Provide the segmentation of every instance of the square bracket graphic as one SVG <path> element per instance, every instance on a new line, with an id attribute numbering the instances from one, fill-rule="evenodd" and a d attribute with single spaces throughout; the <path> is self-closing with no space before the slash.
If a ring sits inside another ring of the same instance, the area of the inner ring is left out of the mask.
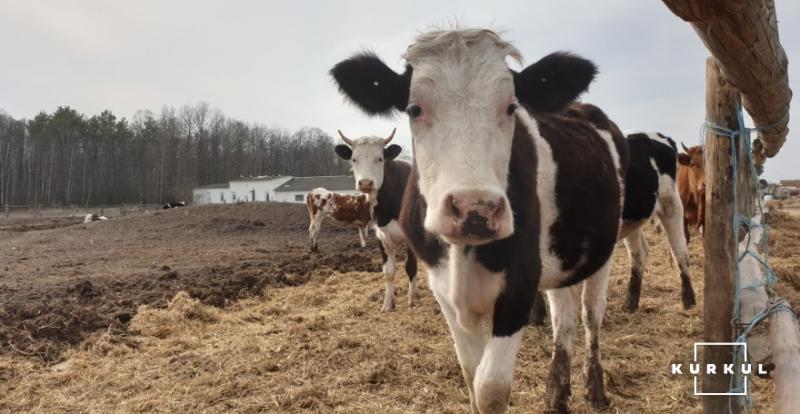
<path id="1" fill-rule="evenodd" d="M 693 363 L 699 363 L 698 358 L 698 346 L 742 346 L 744 349 L 744 363 L 748 362 L 747 343 L 745 342 L 699 342 L 694 344 L 693 357 Z M 699 396 L 746 396 L 748 387 L 748 377 L 744 375 L 743 389 L 746 391 L 740 392 L 732 392 L 712 393 L 698 392 L 698 375 L 693 375 L 694 395 Z"/>

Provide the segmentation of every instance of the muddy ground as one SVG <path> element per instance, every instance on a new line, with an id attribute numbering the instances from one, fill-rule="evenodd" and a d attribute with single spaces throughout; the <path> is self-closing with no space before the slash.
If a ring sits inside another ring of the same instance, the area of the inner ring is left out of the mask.
<path id="1" fill-rule="evenodd" d="M 65 222 L 0 222 L 0 412 L 73 412 L 402 413 L 461 413 L 469 411 L 469 399 L 446 325 L 427 287 L 424 271 L 420 275 L 421 305 L 412 308 L 405 303 L 406 285 L 403 269 L 398 269 L 398 311 L 379 313 L 382 279 L 376 242 L 371 235 L 368 249 L 360 249 L 356 229 L 325 223 L 320 241 L 321 254 L 308 254 L 306 232 L 307 216 L 303 205 L 248 204 L 198 207 L 144 213 L 85 225 Z M 611 405 L 607 413 L 701 413 L 700 400 L 692 394 L 692 378 L 669 375 L 670 363 L 691 362 L 692 343 L 702 339 L 703 241 L 696 233 L 690 246 L 692 279 L 698 296 L 698 306 L 686 312 L 681 307 L 677 269 L 670 263 L 665 236 L 646 228 L 651 251 L 638 312 L 624 312 L 629 261 L 621 244 L 615 254 L 601 343 L 606 389 Z M 517 363 L 510 413 L 539 413 L 544 409 L 544 391 L 552 348 L 549 327 L 527 327 Z M 780 280 L 775 290 L 800 309 L 800 218 L 777 211 L 772 216 L 769 244 L 770 259 Z M 572 412 L 591 412 L 583 399 L 582 364 L 585 354 L 580 329 L 572 362 Z M 774 384 L 768 379 L 753 378 L 754 413 L 771 412 Z"/>
<path id="2" fill-rule="evenodd" d="M 181 289 L 208 305 L 223 307 L 232 300 L 261 294 L 265 288 L 296 285 L 305 282 L 313 272 L 319 275 L 337 271 L 378 271 L 380 266 L 377 244 L 373 237 L 369 246 L 361 250 L 355 229 L 331 222 L 324 225 L 320 240 L 321 253 L 309 255 L 307 233 L 308 219 L 304 204 L 245 204 L 239 205 L 196 207 L 147 212 L 106 221 L 82 224 L 82 217 L 22 217 L 0 218 L 0 354 L 15 353 L 39 358 L 46 362 L 58 362 L 65 347 L 76 344 L 100 329 L 123 334 L 137 307 L 144 304 L 162 308 Z"/>

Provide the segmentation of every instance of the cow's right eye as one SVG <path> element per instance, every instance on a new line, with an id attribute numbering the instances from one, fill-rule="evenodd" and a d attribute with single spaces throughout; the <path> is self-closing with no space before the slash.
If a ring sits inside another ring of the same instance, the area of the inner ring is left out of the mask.
<path id="1" fill-rule="evenodd" d="M 417 105 L 413 104 L 407 107 L 406 112 L 412 119 L 419 117 L 422 113 L 422 112 L 421 108 Z"/>
<path id="2" fill-rule="evenodd" d="M 352 162 L 355 163 L 357 163 L 357 159 L 356 158 L 352 158 Z"/>

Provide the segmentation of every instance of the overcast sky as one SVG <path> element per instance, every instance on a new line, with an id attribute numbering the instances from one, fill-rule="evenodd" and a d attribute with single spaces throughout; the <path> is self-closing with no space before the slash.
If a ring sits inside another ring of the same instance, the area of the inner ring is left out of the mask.
<path id="1" fill-rule="evenodd" d="M 689 25 L 671 14 L 660 0 L 432 1 L 259 1 L 0 1 L 0 108 L 13 116 L 30 118 L 42 110 L 50 112 L 65 104 L 89 115 L 109 109 L 119 116 L 131 117 L 139 108 L 158 112 L 163 104 L 177 106 L 204 100 L 235 119 L 294 129 L 316 125 L 335 137 L 337 128 L 354 137 L 367 134 L 387 135 L 395 125 L 398 129 L 397 141 L 411 147 L 407 119 L 377 120 L 363 116 L 340 97 L 326 72 L 338 61 L 366 47 L 373 50 L 398 71 L 402 70 L 401 54 L 418 31 L 457 20 L 463 25 L 499 29 L 520 49 L 528 64 L 555 50 L 571 50 L 594 61 L 602 72 L 583 100 L 599 105 L 624 129 L 658 130 L 690 145 L 699 143 L 699 128 L 704 117 L 705 59 L 709 55 Z M 800 0 L 776 0 L 781 39 L 790 61 L 790 83 L 796 94 L 800 93 Z M 765 176 L 769 179 L 800 178 L 800 105 L 793 106 L 790 137 L 780 154 L 767 162 Z"/>

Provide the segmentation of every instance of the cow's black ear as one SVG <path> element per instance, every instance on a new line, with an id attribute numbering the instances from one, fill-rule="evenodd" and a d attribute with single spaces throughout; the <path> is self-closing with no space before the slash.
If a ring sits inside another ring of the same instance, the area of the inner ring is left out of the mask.
<path id="1" fill-rule="evenodd" d="M 404 111 L 408 103 L 410 82 L 412 70 L 408 66 L 404 74 L 398 74 L 391 69 L 373 53 L 365 52 L 340 62 L 331 69 L 330 73 L 338 85 L 340 91 L 361 109 L 369 115 L 391 116 L 395 110 Z"/>
<path id="2" fill-rule="evenodd" d="M 335 146 L 335 151 L 337 155 L 341 158 L 345 160 L 349 160 L 352 156 L 352 149 L 347 145 L 341 144 Z"/>
<path id="3" fill-rule="evenodd" d="M 401 153 L 402 149 L 400 145 L 394 144 L 393 144 L 385 148 L 384 149 L 384 159 L 387 160 L 392 160 L 394 159 Z"/>
<path id="4" fill-rule="evenodd" d="M 566 52 L 556 52 L 545 57 L 518 73 L 514 73 L 514 82 L 517 99 L 533 111 L 542 112 L 554 112 L 559 111 L 577 98 L 581 93 L 585 92 L 597 73 L 597 67 L 590 61 Z"/>

